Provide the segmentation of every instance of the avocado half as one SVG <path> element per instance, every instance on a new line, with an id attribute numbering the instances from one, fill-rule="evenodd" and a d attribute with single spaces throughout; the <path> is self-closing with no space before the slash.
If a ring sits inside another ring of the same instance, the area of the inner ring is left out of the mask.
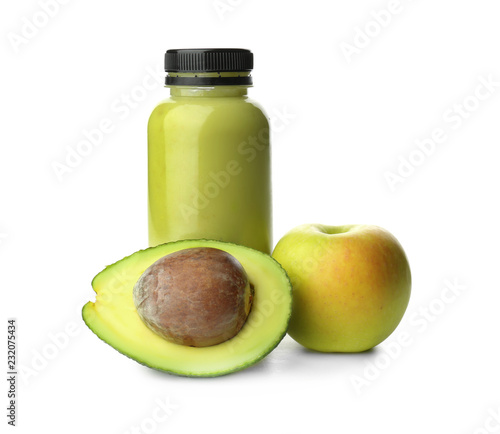
<path id="1" fill-rule="evenodd" d="M 291 314 L 292 297 L 290 281 L 284 269 L 269 255 L 247 247 L 224 242 L 208 240 L 183 240 L 160 245 L 139 251 L 107 267 L 93 278 L 92 285 L 96 293 L 96 301 L 85 304 L 82 311 L 83 318 L 88 327 L 101 339 L 123 354 L 149 367 L 178 375 L 205 377 L 218 376 L 241 370 L 256 363 L 272 351 L 279 343 L 286 333 Z M 143 323 L 136 310 L 133 300 L 133 286 L 148 267 L 164 256 L 177 251 L 195 247 L 211 247 L 226 251 L 237 259 L 245 270 L 254 289 L 254 296 L 251 311 L 244 325 L 235 337 L 216 345 L 205 347 L 192 347 L 169 342 L 152 331 Z"/>

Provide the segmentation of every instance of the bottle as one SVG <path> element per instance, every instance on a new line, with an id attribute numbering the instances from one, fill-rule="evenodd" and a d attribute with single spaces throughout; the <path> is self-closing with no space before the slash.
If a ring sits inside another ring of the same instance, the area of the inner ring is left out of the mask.
<path id="1" fill-rule="evenodd" d="M 214 239 L 248 246 L 267 253 L 271 252 L 272 232 L 270 145 L 269 122 L 261 107 L 247 96 L 248 88 L 252 86 L 253 52 L 243 49 L 180 49 L 167 51 L 165 55 L 166 87 L 170 87 L 170 98 L 159 103 L 153 111 L 148 122 L 148 209 L 150 246 L 182 239 Z"/>

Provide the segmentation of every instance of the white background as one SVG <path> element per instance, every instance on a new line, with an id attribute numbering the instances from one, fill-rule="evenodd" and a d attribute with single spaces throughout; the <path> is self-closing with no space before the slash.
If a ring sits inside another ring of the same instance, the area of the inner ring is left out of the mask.
<path id="1" fill-rule="evenodd" d="M 18 433 L 91 433 L 166 432 L 185 433 L 428 433 L 488 433 L 498 428 L 492 416 L 500 408 L 499 306 L 499 232 L 500 50 L 499 1 L 401 0 L 390 18 L 381 11 L 397 4 L 387 1 L 198 0 L 194 1 L 68 0 L 48 17 L 38 1 L 3 2 L 1 15 L 0 243 L 3 336 L 8 316 L 17 318 L 19 366 L 29 373 L 18 377 Z M 265 361 L 243 372 L 212 379 L 181 378 L 150 370 L 119 354 L 91 333 L 81 320 L 80 307 L 94 296 L 89 281 L 106 265 L 147 246 L 146 181 L 146 123 L 151 110 L 169 91 L 155 82 L 145 93 L 139 89 L 151 70 L 160 70 L 166 48 L 249 47 L 255 56 L 253 97 L 265 106 L 270 116 L 289 113 L 273 136 L 274 242 L 293 226 L 310 222 L 328 224 L 369 223 L 385 227 L 400 240 L 409 258 L 413 276 L 412 298 L 404 319 L 392 336 L 375 350 L 358 355 L 309 353 L 287 337 Z M 64 162 L 68 152 L 106 118 L 114 128 L 72 171 L 58 179 L 52 164 Z M 419 164 L 392 189 L 385 176 L 411 157 Z M 447 137 L 423 158 L 415 141 L 430 138 L 436 128 Z M 448 281 L 462 289 L 460 295 L 446 304 L 440 299 Z M 123 110 L 122 95 L 135 95 L 134 108 Z M 489 92 L 480 88 L 481 101 L 474 96 L 482 80 L 491 82 Z M 7 381 L 2 381 L 0 393 L 7 407 Z M 168 416 L 157 402 L 170 402 Z M 405 347 L 397 343 L 403 334 L 410 340 Z M 354 378 L 367 380 L 361 388 L 353 385 Z M 342 52 L 350 44 L 356 53 Z M 6 351 L 1 364 L 6 375 Z"/>

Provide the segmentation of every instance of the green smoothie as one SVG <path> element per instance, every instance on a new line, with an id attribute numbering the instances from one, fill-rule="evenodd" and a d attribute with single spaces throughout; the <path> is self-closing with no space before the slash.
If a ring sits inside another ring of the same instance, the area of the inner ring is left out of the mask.
<path id="1" fill-rule="evenodd" d="M 170 56 L 170 64 L 166 60 L 166 70 L 170 69 L 167 84 L 170 88 L 171 97 L 160 103 L 151 114 L 148 125 L 148 173 L 149 241 L 151 246 L 175 240 L 205 238 L 242 244 L 269 253 L 271 249 L 271 189 L 269 123 L 261 108 L 247 97 L 247 89 L 251 83 L 247 50 L 236 50 L 236 60 L 224 50 L 168 50 L 178 57 Z M 212 55 L 212 63 L 183 64 L 183 55 L 190 51 L 205 52 L 198 55 L 203 60 L 203 54 Z M 231 68 L 242 67 L 239 71 L 224 71 L 224 67 Z"/>

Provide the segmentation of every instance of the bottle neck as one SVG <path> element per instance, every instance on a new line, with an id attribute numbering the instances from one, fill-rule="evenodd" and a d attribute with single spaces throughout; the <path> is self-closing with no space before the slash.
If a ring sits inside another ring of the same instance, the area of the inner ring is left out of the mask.
<path id="1" fill-rule="evenodd" d="M 170 95 L 174 97 L 243 97 L 247 95 L 247 88 L 240 86 L 216 86 L 210 87 L 206 86 L 200 87 L 178 86 L 170 86 Z"/>
<path id="2" fill-rule="evenodd" d="M 189 81 L 193 84 L 167 84 L 166 87 L 169 87 L 171 96 L 178 97 L 242 97 L 247 96 L 249 84 L 232 84 L 233 81 L 237 82 L 239 78 L 246 77 L 250 77 L 250 72 L 244 71 L 240 72 L 231 72 L 179 73 L 169 73 L 169 78 L 181 79 L 184 82 Z M 203 83 L 209 82 L 208 85 Z"/>

